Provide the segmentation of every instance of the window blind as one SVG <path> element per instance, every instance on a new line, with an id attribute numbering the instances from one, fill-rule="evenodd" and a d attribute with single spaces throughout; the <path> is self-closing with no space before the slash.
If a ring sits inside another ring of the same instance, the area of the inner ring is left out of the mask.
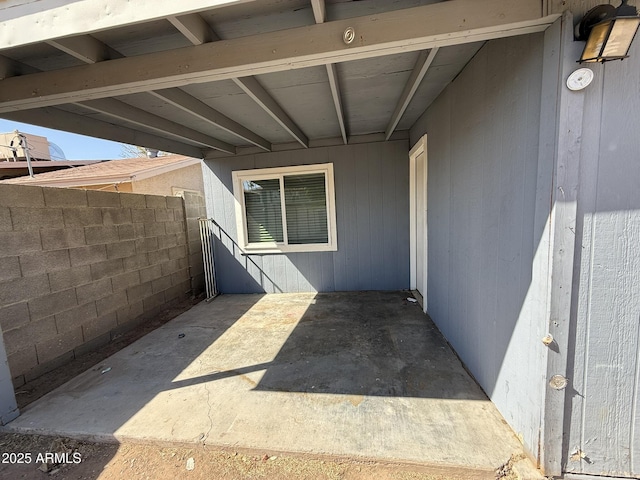
<path id="1" fill-rule="evenodd" d="M 269 179 L 267 180 L 243 181 L 244 198 L 245 202 L 247 225 L 248 243 L 263 243 L 284 242 L 281 204 L 280 179 Z"/>
<path id="2" fill-rule="evenodd" d="M 288 244 L 320 244 L 328 242 L 328 229 L 326 195 L 325 173 L 315 173 L 313 174 L 284 176 L 285 204 Z"/>

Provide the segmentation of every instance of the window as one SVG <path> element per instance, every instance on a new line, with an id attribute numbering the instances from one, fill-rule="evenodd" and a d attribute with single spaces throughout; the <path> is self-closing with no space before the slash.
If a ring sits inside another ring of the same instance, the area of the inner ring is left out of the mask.
<path id="1" fill-rule="evenodd" d="M 333 168 L 332 164 L 314 165 L 239 171 L 233 172 L 233 181 L 239 242 L 245 251 L 253 253 L 328 251 L 337 250 Z"/>

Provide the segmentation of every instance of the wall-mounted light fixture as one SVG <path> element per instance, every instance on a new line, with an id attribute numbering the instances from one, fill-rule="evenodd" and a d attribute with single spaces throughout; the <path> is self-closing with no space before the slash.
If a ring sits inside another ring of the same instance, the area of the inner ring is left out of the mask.
<path id="1" fill-rule="evenodd" d="M 577 40 L 586 40 L 586 45 L 579 62 L 604 62 L 614 60 L 622 60 L 628 57 L 628 52 L 640 24 L 640 19 L 636 7 L 628 5 L 626 0 L 622 0 L 621 4 L 617 9 L 611 5 L 599 5 L 588 12 L 577 27 Z"/>

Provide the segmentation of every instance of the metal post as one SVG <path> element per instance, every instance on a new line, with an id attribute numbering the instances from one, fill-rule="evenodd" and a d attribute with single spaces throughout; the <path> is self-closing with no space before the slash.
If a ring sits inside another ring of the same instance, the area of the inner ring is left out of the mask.
<path id="1" fill-rule="evenodd" d="M 17 130 L 15 130 L 15 134 L 20 139 L 20 143 L 25 153 L 29 175 L 32 179 L 34 176 L 33 169 L 31 163 L 31 158 L 26 137 L 21 133 Z"/>

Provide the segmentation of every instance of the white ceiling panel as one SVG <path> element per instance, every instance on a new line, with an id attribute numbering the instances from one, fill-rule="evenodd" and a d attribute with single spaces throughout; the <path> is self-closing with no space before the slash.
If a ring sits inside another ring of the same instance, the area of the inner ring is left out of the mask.
<path id="1" fill-rule="evenodd" d="M 362 134 L 384 132 L 390 118 L 418 57 L 418 53 L 413 53 L 404 54 L 338 64 L 336 68 L 340 82 L 347 125 L 350 134 Z"/>

